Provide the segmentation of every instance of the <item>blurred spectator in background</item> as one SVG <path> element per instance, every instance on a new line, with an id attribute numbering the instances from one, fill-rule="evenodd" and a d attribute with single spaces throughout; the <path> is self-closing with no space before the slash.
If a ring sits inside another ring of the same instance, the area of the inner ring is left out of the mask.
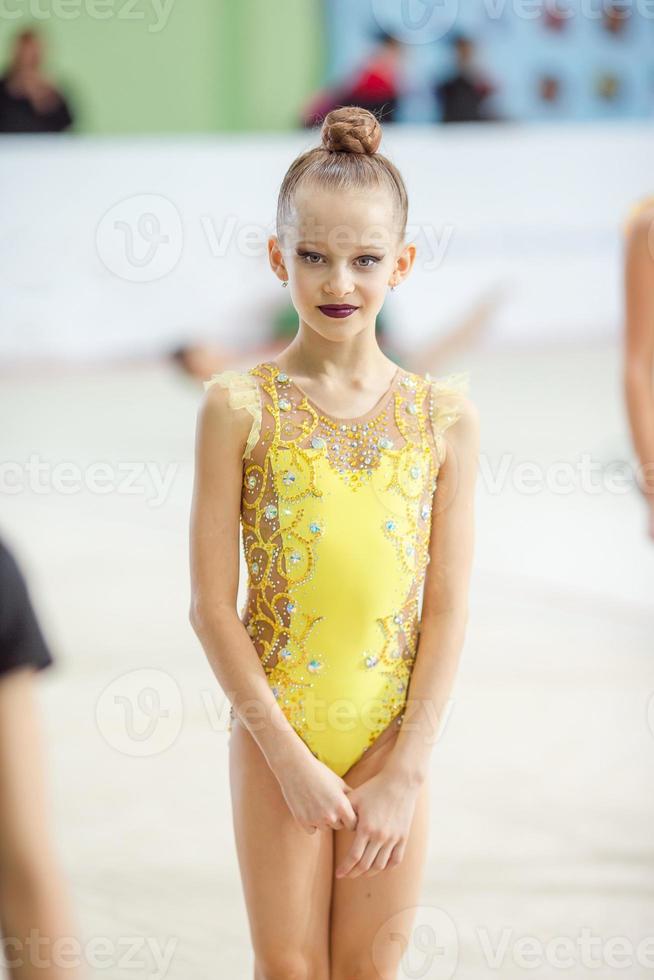
<path id="1" fill-rule="evenodd" d="M 476 65 L 476 50 L 474 41 L 468 35 L 456 34 L 451 38 L 456 60 L 456 66 L 454 72 L 434 86 L 434 95 L 439 106 L 443 123 L 498 120 L 499 118 L 491 109 L 489 99 L 495 92 L 495 87 Z"/>
<path id="2" fill-rule="evenodd" d="M 631 438 L 640 470 L 639 488 L 646 503 L 649 535 L 654 541 L 654 195 L 639 200 L 630 211 L 624 226 L 625 240 L 624 283 L 626 308 L 625 313 L 624 362 L 623 368 L 624 388 Z"/>
<path id="3" fill-rule="evenodd" d="M 634 14 L 630 4 L 625 0 L 619 0 L 604 5 L 602 23 L 604 29 L 607 33 L 617 36 L 624 34 L 628 19 Z"/>
<path id="4" fill-rule="evenodd" d="M 537 79 L 537 88 L 539 99 L 544 103 L 551 105 L 555 105 L 560 101 L 562 86 L 561 79 L 552 73 L 545 73 Z"/>
<path id="5" fill-rule="evenodd" d="M 0 929 L 9 979 L 21 980 L 77 980 L 81 975 L 79 957 L 70 959 L 70 949 L 61 956 L 57 954 L 57 944 L 75 942 L 65 888 L 51 841 L 46 801 L 43 749 L 34 689 L 34 673 L 50 666 L 53 660 L 38 623 L 24 578 L 10 550 L 0 539 Z"/>
<path id="6" fill-rule="evenodd" d="M 371 55 L 354 74 L 340 85 L 321 90 L 302 112 L 302 125 L 309 127 L 320 124 L 328 112 L 340 106 L 353 105 L 367 109 L 375 114 L 379 120 L 386 123 L 396 121 L 398 104 L 401 87 L 401 73 L 404 45 L 398 38 L 383 32 L 374 36 L 377 44 Z"/>
<path id="7" fill-rule="evenodd" d="M 38 133 L 63 131 L 73 123 L 71 111 L 64 97 L 44 75 L 42 70 L 43 54 L 43 42 L 34 29 L 24 29 L 15 37 L 8 70 L 0 79 L 0 133 Z"/>

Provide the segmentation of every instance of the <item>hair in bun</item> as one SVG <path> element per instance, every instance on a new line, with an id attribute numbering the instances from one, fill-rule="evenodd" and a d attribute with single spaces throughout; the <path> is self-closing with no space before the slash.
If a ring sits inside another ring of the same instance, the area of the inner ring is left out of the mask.
<path id="1" fill-rule="evenodd" d="M 283 240 L 283 231 L 291 222 L 296 189 L 301 184 L 338 192 L 342 191 L 386 188 L 391 196 L 399 239 L 405 236 L 408 211 L 408 198 L 403 178 L 393 163 L 378 151 L 382 137 L 382 127 L 376 116 L 367 109 L 356 106 L 343 106 L 329 112 L 323 120 L 321 131 L 321 144 L 297 157 L 292 163 L 284 177 L 280 188 L 277 207 L 277 234 Z"/>
<path id="2" fill-rule="evenodd" d="M 376 117 L 368 110 L 356 107 L 342 107 L 329 112 L 323 122 L 321 134 L 323 147 L 332 152 L 347 152 L 363 154 L 373 154 L 378 150 L 382 137 L 381 127 Z"/>

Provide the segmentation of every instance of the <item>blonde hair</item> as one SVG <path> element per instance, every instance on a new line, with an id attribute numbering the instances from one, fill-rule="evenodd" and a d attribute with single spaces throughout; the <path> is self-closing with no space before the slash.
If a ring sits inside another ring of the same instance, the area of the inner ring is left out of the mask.
<path id="1" fill-rule="evenodd" d="M 285 175 L 280 188 L 277 206 L 277 233 L 289 224 L 296 190 L 300 184 L 339 191 L 386 187 L 391 195 L 400 241 L 405 237 L 408 212 L 408 196 L 401 173 L 388 158 L 377 152 L 382 136 L 381 125 L 373 113 L 361 107 L 347 106 L 333 110 L 326 115 L 321 130 L 322 144 L 302 154 L 294 160 Z"/>

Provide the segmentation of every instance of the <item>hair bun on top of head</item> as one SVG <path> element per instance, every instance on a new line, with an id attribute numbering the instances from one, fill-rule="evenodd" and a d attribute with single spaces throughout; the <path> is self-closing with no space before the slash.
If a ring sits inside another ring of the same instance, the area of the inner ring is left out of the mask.
<path id="1" fill-rule="evenodd" d="M 376 152 L 381 142 L 382 136 L 381 125 L 373 113 L 366 109 L 354 106 L 345 106 L 333 110 L 328 113 L 323 121 L 321 134 L 323 147 L 332 152 L 346 152 L 371 155 Z"/>

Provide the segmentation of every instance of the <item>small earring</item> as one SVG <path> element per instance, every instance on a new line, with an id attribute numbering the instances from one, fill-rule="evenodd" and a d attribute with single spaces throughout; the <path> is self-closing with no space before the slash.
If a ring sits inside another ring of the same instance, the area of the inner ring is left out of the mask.
<path id="1" fill-rule="evenodd" d="M 391 291 L 395 291 L 396 287 L 397 286 L 393 285 L 391 287 Z"/>
<path id="2" fill-rule="evenodd" d="M 284 281 L 283 280 L 281 284 L 283 288 L 288 286 L 288 280 Z"/>

